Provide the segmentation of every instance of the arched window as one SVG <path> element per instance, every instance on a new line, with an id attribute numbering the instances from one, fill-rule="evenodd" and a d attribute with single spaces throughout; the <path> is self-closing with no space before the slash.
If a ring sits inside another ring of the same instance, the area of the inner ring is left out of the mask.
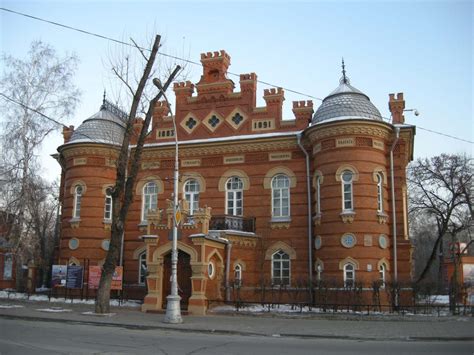
<path id="1" fill-rule="evenodd" d="M 344 286 L 345 287 L 353 287 L 355 282 L 355 266 L 351 263 L 346 263 L 343 268 Z"/>
<path id="2" fill-rule="evenodd" d="M 280 250 L 272 255 L 272 285 L 290 285 L 290 256 L 286 253 Z"/>
<path id="3" fill-rule="evenodd" d="M 188 180 L 187 180 L 184 186 L 184 191 L 185 199 L 188 201 L 189 205 L 189 215 L 193 215 L 195 211 L 199 208 L 199 199 L 200 187 L 199 182 L 195 179 L 190 179 Z"/>
<path id="4" fill-rule="evenodd" d="M 112 217 L 112 202 L 111 189 L 107 187 L 106 191 L 104 209 L 104 219 L 108 221 L 111 221 Z"/>
<path id="5" fill-rule="evenodd" d="M 349 170 L 344 170 L 341 175 L 342 190 L 342 194 L 343 198 L 342 205 L 343 211 L 353 211 L 353 173 Z"/>
<path id="6" fill-rule="evenodd" d="M 83 191 L 83 187 L 80 185 L 76 185 L 75 189 L 74 190 L 74 197 L 73 214 L 73 218 L 74 218 L 80 219 L 81 203 Z"/>
<path id="7" fill-rule="evenodd" d="M 383 178 L 382 173 L 378 172 L 376 176 L 377 182 L 377 210 L 378 212 L 382 212 L 384 211 L 383 206 Z"/>
<path id="8" fill-rule="evenodd" d="M 379 267 L 379 278 L 382 289 L 383 288 L 385 287 L 386 277 L 386 265 L 383 263 L 381 263 Z"/>
<path id="9" fill-rule="evenodd" d="M 227 180 L 226 187 L 226 214 L 238 216 L 242 216 L 243 210 L 243 182 L 239 177 L 233 176 Z"/>
<path id="10" fill-rule="evenodd" d="M 240 287 L 242 284 L 242 267 L 240 264 L 236 264 L 234 268 L 234 285 L 238 287 Z"/>
<path id="11" fill-rule="evenodd" d="M 138 279 L 138 283 L 141 284 L 145 284 L 146 280 L 147 272 L 147 270 L 146 253 L 145 251 L 141 253 L 138 258 L 139 263 L 138 267 L 139 267 Z"/>
<path id="12" fill-rule="evenodd" d="M 290 180 L 286 175 L 280 174 L 275 176 L 272 180 L 272 217 L 290 217 Z"/>
<path id="13" fill-rule="evenodd" d="M 320 191 L 321 181 L 321 176 L 317 176 L 316 179 L 316 214 L 319 215 L 321 214 L 321 195 Z"/>
<path id="14" fill-rule="evenodd" d="M 323 266 L 321 263 L 317 263 L 316 268 L 316 278 L 318 282 L 322 280 Z"/>
<path id="15" fill-rule="evenodd" d="M 156 210 L 157 208 L 157 200 L 158 188 L 156 183 L 154 182 L 148 182 L 148 183 L 144 185 L 143 189 L 142 204 L 143 202 L 142 209 L 142 218 L 141 216 L 142 221 L 146 221 L 147 219 L 147 215 L 149 210 Z"/>

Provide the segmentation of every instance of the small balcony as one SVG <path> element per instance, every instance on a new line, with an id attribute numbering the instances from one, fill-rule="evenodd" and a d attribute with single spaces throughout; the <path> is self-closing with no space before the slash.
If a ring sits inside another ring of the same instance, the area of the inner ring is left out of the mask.
<path id="1" fill-rule="evenodd" d="M 219 216 L 213 216 L 210 221 L 209 230 L 229 230 L 240 231 L 244 232 L 255 233 L 255 217 L 247 217 L 228 215 L 221 215 Z"/>

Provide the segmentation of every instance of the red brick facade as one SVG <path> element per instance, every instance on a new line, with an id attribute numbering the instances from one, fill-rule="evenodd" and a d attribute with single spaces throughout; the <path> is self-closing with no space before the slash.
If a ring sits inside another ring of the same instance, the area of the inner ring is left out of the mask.
<path id="1" fill-rule="evenodd" d="M 382 120 L 344 119 L 312 124 L 313 105 L 311 101 L 293 102 L 294 120 L 282 120 L 283 89 L 264 90 L 265 107 L 256 107 L 257 77 L 254 73 L 240 75 L 240 91 L 236 91 L 233 83 L 226 75 L 231 57 L 223 51 L 200 55 L 204 73 L 198 83 L 175 83 L 176 104 L 175 117 L 177 129 L 173 130 L 173 120 L 165 103 L 160 102 L 155 109 L 152 131 L 146 143 L 133 202 L 126 225 L 123 248 L 124 283 L 145 289 L 139 271 L 140 257 L 145 251 L 148 276 L 144 310 L 162 310 L 169 285 L 168 257 L 171 247 L 169 236 L 172 224 L 171 196 L 173 191 L 174 133 L 178 135 L 180 172 L 179 199 L 184 201 L 186 185 L 191 178 L 199 184 L 199 203 L 190 214 L 188 203 L 182 203 L 185 219 L 180 228 L 179 248 L 182 258 L 178 268 L 185 276 L 178 277 L 184 302 L 191 313 L 204 313 L 209 302 L 228 299 L 237 274 L 241 275 L 240 292 L 243 299 L 255 299 L 259 285 L 283 284 L 295 288 L 320 278 L 333 279 L 341 283 L 349 276 L 346 264 L 352 265 L 356 281 L 368 284 L 380 278 L 379 268 L 384 264 L 386 281 L 391 280 L 393 273 L 393 243 L 390 153 L 393 144 L 397 241 L 398 279 L 410 279 L 410 246 L 407 233 L 405 167 L 412 158 L 414 127 L 400 124 L 400 135 L 396 142 L 395 126 Z M 105 257 L 104 241 L 110 237 L 109 222 L 104 219 L 106 189 L 114 183 L 117 147 L 91 140 L 71 140 L 75 130 L 71 127 L 65 130 L 65 144 L 59 148 L 63 170 L 62 189 L 62 224 L 60 262 L 100 264 Z M 157 210 L 143 216 L 145 192 L 157 193 Z M 400 93 L 397 98 L 390 96 L 390 108 L 394 113 L 404 101 Z M 345 187 L 351 193 L 351 210 L 345 210 L 343 198 Z M 342 173 L 352 171 L 352 186 L 344 187 Z M 78 186 L 80 186 L 80 214 L 76 214 Z M 396 123 L 403 123 L 401 110 Z"/>

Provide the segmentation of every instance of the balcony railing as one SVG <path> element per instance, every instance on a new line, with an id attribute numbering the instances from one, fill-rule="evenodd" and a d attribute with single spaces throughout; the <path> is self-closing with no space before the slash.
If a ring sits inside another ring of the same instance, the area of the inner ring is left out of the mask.
<path id="1" fill-rule="evenodd" d="M 238 231 L 254 233 L 255 231 L 255 217 L 246 217 L 227 215 L 222 215 L 220 216 L 213 216 L 210 221 L 209 229 L 214 230 L 234 230 Z"/>

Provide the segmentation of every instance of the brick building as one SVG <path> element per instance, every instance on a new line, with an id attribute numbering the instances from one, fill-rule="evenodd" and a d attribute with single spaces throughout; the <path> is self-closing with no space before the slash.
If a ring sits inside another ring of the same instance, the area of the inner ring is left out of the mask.
<path id="1" fill-rule="evenodd" d="M 257 290 L 263 285 L 298 289 L 310 281 L 333 280 L 343 287 L 360 282 L 370 285 L 375 280 L 390 281 L 396 273 L 399 280 L 410 279 L 410 245 L 408 241 L 405 167 L 412 158 L 415 128 L 404 123 L 403 111 L 405 103 L 402 94 L 388 96 L 392 122 L 386 122 L 366 95 L 352 86 L 344 71 L 338 87 L 324 99 L 315 112 L 311 101 L 293 102 L 294 120 L 282 119 L 284 92 L 281 88 L 264 90 L 265 107 L 256 107 L 257 77 L 255 73 L 240 75 L 240 92 L 226 75 L 231 59 L 225 51 L 201 54 L 203 73 L 198 83 L 184 82 L 174 84 L 176 132 L 167 105 L 161 101 L 155 108 L 151 132 L 146 142 L 133 201 L 126 224 L 121 261 L 124 267 L 124 283 L 143 291 L 143 310 L 161 310 L 169 292 L 173 178 L 175 133 L 178 137 L 180 170 L 179 193 L 184 219 L 179 229 L 179 248 L 178 279 L 183 307 L 196 314 L 204 314 L 210 301 L 231 299 L 236 288 L 243 299 L 255 299 Z M 59 262 L 96 265 L 104 261 L 110 235 L 111 199 L 107 191 L 114 184 L 116 158 L 123 133 L 125 114 L 105 100 L 99 112 L 82 123 L 75 131 L 73 126 L 64 130 L 64 144 L 58 148 L 62 172 L 62 228 Z M 391 162 L 393 162 L 393 192 L 391 181 Z M 138 118 L 135 123 L 137 130 L 143 122 Z"/>

